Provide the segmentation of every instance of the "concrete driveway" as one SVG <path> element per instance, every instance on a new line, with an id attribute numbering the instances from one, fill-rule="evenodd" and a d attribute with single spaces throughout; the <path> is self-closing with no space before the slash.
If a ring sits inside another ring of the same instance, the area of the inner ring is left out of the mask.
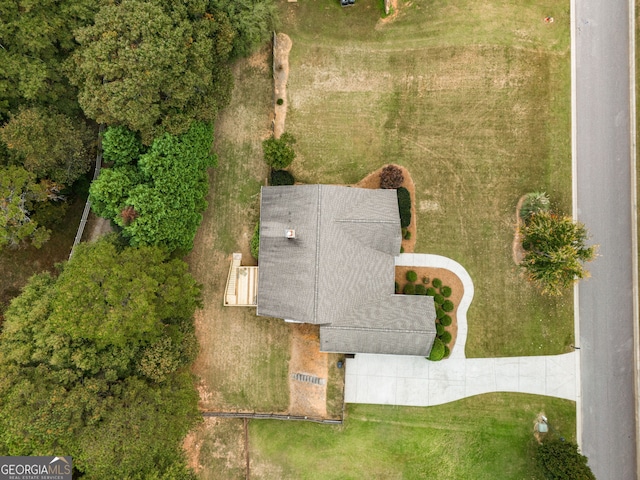
<path id="1" fill-rule="evenodd" d="M 576 401 L 578 353 L 574 352 L 565 355 L 466 359 L 464 354 L 467 328 L 466 314 L 474 293 L 473 283 L 468 273 L 460 264 L 446 257 L 424 254 L 403 254 L 396 258 L 397 266 L 424 266 L 448 269 L 456 273 L 463 283 L 465 292 L 457 311 L 458 335 L 451 357 L 440 362 L 431 362 L 422 357 L 360 354 L 346 361 L 345 402 L 415 406 L 428 406 L 441 404 L 484 393 L 495 392 L 518 392 L 553 396 Z"/>

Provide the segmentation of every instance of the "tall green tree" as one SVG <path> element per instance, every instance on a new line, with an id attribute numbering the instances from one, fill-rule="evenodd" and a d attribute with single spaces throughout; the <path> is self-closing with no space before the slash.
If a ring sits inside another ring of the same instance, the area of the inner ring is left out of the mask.
<path id="1" fill-rule="evenodd" d="M 267 41 L 274 30 L 277 22 L 277 10 L 274 0 L 212 0 L 209 4 L 217 11 L 224 12 L 228 18 L 235 32 L 231 56 L 235 58 L 249 55 L 258 47 Z"/>
<path id="2" fill-rule="evenodd" d="M 19 105 L 31 104 L 45 106 L 53 106 L 68 114 L 78 111 L 76 90 L 67 81 L 63 64 L 70 54 L 77 46 L 73 34 L 75 29 L 90 24 L 98 7 L 98 0 L 14 0 L 0 2 L 0 84 L 0 123 L 8 119 L 8 113 L 16 110 Z"/>
<path id="3" fill-rule="evenodd" d="M 130 239 L 131 245 L 161 245 L 171 250 L 190 251 L 206 205 L 205 199 L 208 189 L 207 168 L 216 165 L 216 157 L 209 154 L 214 133 L 211 125 L 195 121 L 187 132 L 179 136 L 167 134 L 155 139 L 149 150 L 127 166 L 105 170 L 91 186 L 90 197 L 95 212 L 99 215 L 112 220 L 123 228 L 123 235 Z"/>
<path id="4" fill-rule="evenodd" d="M 181 440 L 198 419 L 197 396 L 187 367 L 194 359 L 197 343 L 193 330 L 192 314 L 199 303 L 200 288 L 188 273 L 185 262 L 169 259 L 166 251 L 153 247 L 119 249 L 107 240 L 80 245 L 57 279 L 47 273 L 34 276 L 6 311 L 0 346 L 0 452 L 11 455 L 49 455 L 61 449 L 74 457 L 74 467 L 87 478 L 146 478 L 175 472 L 177 478 L 192 478 L 185 466 L 181 451 Z"/>
<path id="5" fill-rule="evenodd" d="M 186 131 L 193 120 L 213 121 L 219 109 L 228 103 L 233 79 L 228 64 L 234 33 L 225 15 L 215 15 L 207 11 L 205 2 L 176 2 L 124 0 L 103 6 L 97 14 L 94 25 L 78 30 L 76 37 L 81 46 L 74 52 L 71 79 L 80 89 L 79 101 L 86 115 L 100 123 L 125 125 L 131 130 L 140 132 L 144 143 L 149 145 L 154 138 L 165 132 L 180 134 Z"/>
<path id="6" fill-rule="evenodd" d="M 38 203 L 42 203 L 48 200 L 47 188 L 41 183 L 36 182 L 35 175 L 21 167 L 15 166 L 0 167 L 0 249 L 6 246 L 16 247 L 29 240 L 37 249 L 49 239 L 50 231 L 40 225 L 33 218 L 33 213 Z"/>
<path id="7" fill-rule="evenodd" d="M 278 140 L 273 136 L 262 142 L 265 162 L 273 169 L 278 170 L 286 168 L 292 163 L 296 156 L 293 146 L 296 142 L 295 136 L 285 131 Z"/>
<path id="8" fill-rule="evenodd" d="M 584 263 L 591 261 L 595 258 L 597 246 L 587 246 L 588 234 L 584 225 L 574 221 L 571 217 L 560 215 L 546 211 L 540 211 L 531 215 L 521 228 L 522 244 L 525 251 L 525 256 L 521 265 L 526 271 L 529 279 L 535 284 L 541 288 L 542 293 L 550 295 L 561 295 L 564 290 L 580 279 L 587 277 L 588 273 L 584 267 Z"/>
<path id="9" fill-rule="evenodd" d="M 45 178 L 62 185 L 70 185 L 83 174 L 89 171 L 92 161 L 92 154 L 90 147 L 93 142 L 93 136 L 89 129 L 79 121 L 73 120 L 68 116 L 40 108 L 21 109 L 18 114 L 12 116 L 9 122 L 0 129 L 0 137 L 7 145 L 16 162 L 23 165 L 25 169 L 35 174 L 37 178 Z"/>
<path id="10" fill-rule="evenodd" d="M 538 446 L 536 457 L 539 465 L 542 467 L 546 477 L 551 480 L 595 480 L 595 477 L 587 463 L 588 458 L 580 453 L 576 444 L 559 439 L 553 439 L 544 442 Z"/>

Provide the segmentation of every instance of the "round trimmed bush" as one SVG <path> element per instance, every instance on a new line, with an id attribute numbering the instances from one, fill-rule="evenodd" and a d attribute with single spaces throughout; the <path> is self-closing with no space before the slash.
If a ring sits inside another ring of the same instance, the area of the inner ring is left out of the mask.
<path id="1" fill-rule="evenodd" d="M 274 186 L 289 185 L 294 185 L 295 180 L 292 174 L 286 170 L 272 170 L 270 177 L 270 185 Z"/>
<path id="2" fill-rule="evenodd" d="M 431 287 L 429 287 L 428 289 L 427 287 L 427 291 L 426 295 L 431 296 L 435 296 L 437 292 L 435 288 Z"/>
<path id="3" fill-rule="evenodd" d="M 442 305 L 445 300 L 443 295 L 439 294 L 436 294 L 434 297 L 434 302 L 438 305 Z"/>
<path id="4" fill-rule="evenodd" d="M 436 323 L 436 333 L 439 338 L 445 331 L 445 330 L 444 326 L 438 323 Z"/>
<path id="5" fill-rule="evenodd" d="M 407 230 L 404 235 L 403 238 L 406 240 L 410 240 L 411 238 L 411 232 Z"/>
<path id="6" fill-rule="evenodd" d="M 442 308 L 445 312 L 449 312 L 453 311 L 454 307 L 454 303 L 449 300 L 447 300 L 442 304 Z"/>
<path id="7" fill-rule="evenodd" d="M 445 331 L 440 336 L 441 341 L 445 344 L 447 344 L 451 342 L 452 338 L 451 332 Z"/>
<path id="8" fill-rule="evenodd" d="M 437 361 L 441 360 L 444 356 L 445 352 L 445 346 L 443 342 L 437 337 L 434 341 L 430 354 L 427 358 L 432 361 Z"/>
<path id="9" fill-rule="evenodd" d="M 411 270 L 410 270 L 406 272 L 406 277 L 407 281 L 411 282 L 415 282 L 417 279 L 417 274 L 415 271 Z"/>
<path id="10" fill-rule="evenodd" d="M 436 288 L 440 288 L 442 285 L 442 281 L 438 278 L 434 278 L 432 282 L 433 286 Z"/>
<path id="11" fill-rule="evenodd" d="M 398 294 L 401 292 L 400 286 L 398 282 L 395 282 L 395 293 Z"/>
<path id="12" fill-rule="evenodd" d="M 284 102 L 282 98 L 278 98 L 276 102 L 278 106 L 279 105 L 283 105 Z"/>
<path id="13" fill-rule="evenodd" d="M 452 317 L 446 314 L 441 318 L 439 319 L 440 323 L 444 326 L 448 326 L 451 325 L 452 321 Z"/>
<path id="14" fill-rule="evenodd" d="M 448 358 L 450 355 L 450 349 L 449 347 L 445 345 L 445 349 L 444 358 Z"/>
<path id="15" fill-rule="evenodd" d="M 443 309 L 438 306 L 436 306 L 436 315 L 437 319 L 442 319 L 446 314 L 446 313 Z"/>
<path id="16" fill-rule="evenodd" d="M 414 295 L 415 293 L 415 285 L 410 283 L 408 284 L 406 284 L 403 289 L 403 293 L 407 295 Z"/>
<path id="17" fill-rule="evenodd" d="M 418 284 L 416 285 L 415 286 L 415 294 L 418 295 L 426 295 L 426 287 L 422 284 Z"/>
<path id="18" fill-rule="evenodd" d="M 452 293 L 452 289 L 448 286 L 442 286 L 440 289 L 440 293 L 445 297 L 450 297 Z"/>

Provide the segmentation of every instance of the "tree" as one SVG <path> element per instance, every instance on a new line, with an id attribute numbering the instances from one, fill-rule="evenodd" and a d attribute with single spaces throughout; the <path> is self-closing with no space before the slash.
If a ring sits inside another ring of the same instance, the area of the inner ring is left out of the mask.
<path id="1" fill-rule="evenodd" d="M 530 280 L 541 288 L 543 294 L 554 295 L 562 295 L 562 290 L 570 286 L 577 280 L 588 276 L 588 272 L 584 269 L 583 262 L 591 261 L 595 258 L 596 246 L 586 246 L 588 235 L 584 224 L 574 222 L 572 218 L 545 211 L 541 211 L 531 216 L 527 222 L 521 227 L 522 245 L 526 255 L 521 265 L 526 271 Z"/>
<path id="2" fill-rule="evenodd" d="M 41 202 L 46 202 L 48 198 L 47 190 L 42 183 L 37 183 L 34 174 L 19 166 L 0 167 L 0 248 L 7 246 L 15 248 L 28 239 L 37 249 L 49 239 L 50 231 L 40 225 L 31 217 L 36 205 Z"/>
<path id="3" fill-rule="evenodd" d="M 89 149 L 92 142 L 92 136 L 86 126 L 62 114 L 39 108 L 21 109 L 17 115 L 11 117 L 10 121 L 0 129 L 0 136 L 7 145 L 11 153 L 25 169 L 35 174 L 37 178 L 46 178 L 62 185 L 70 185 L 83 174 L 89 171 L 93 159 Z"/>
<path id="4" fill-rule="evenodd" d="M 132 165 L 105 170 L 90 188 L 90 198 L 96 214 L 112 220 L 123 228 L 123 235 L 130 240 L 131 245 L 162 245 L 172 251 L 177 250 L 187 252 L 192 249 L 195 235 L 202 218 L 201 213 L 207 206 L 205 199 L 208 189 L 207 168 L 216 164 L 216 157 L 209 154 L 214 132 L 211 125 L 195 121 L 187 132 L 179 136 L 167 134 L 155 139 L 149 150 L 138 158 Z"/>
<path id="5" fill-rule="evenodd" d="M 198 420 L 197 397 L 188 368 L 195 355 L 197 343 L 194 336 L 192 316 L 199 303 L 200 288 L 189 274 L 185 263 L 176 259 L 170 260 L 166 251 L 153 247 L 119 249 L 106 239 L 93 244 L 81 244 L 58 278 L 46 273 L 32 277 L 20 296 L 16 297 L 6 311 L 0 346 L 0 452 L 10 455 L 44 455 L 61 449 L 74 457 L 74 467 L 88 479 L 113 478 L 192 478 L 182 458 L 181 439 Z"/>
<path id="6" fill-rule="evenodd" d="M 124 166 L 135 162 L 146 150 L 141 141 L 138 134 L 130 130 L 124 126 L 112 126 L 107 128 L 102 137 L 102 148 L 104 160 L 108 162 L 114 162 L 115 166 Z"/>
<path id="7" fill-rule="evenodd" d="M 224 12 L 228 18 L 235 32 L 231 56 L 235 58 L 251 54 L 256 48 L 267 40 L 275 28 L 277 10 L 275 3 L 271 0 L 213 0 L 212 3 L 216 10 Z"/>
<path id="8" fill-rule="evenodd" d="M 10 112 L 17 110 L 18 106 L 29 103 L 44 106 L 53 106 L 69 115 L 79 112 L 76 90 L 66 80 L 64 61 L 77 46 L 72 32 L 79 27 L 90 24 L 98 7 L 98 0 L 40 0 L 36 2 L 25 0 L 0 2 L 0 66 L 0 123 L 7 119 Z"/>
<path id="9" fill-rule="evenodd" d="M 543 469 L 547 477 L 552 480 L 595 480 L 595 476 L 587 464 L 587 457 L 580 453 L 576 444 L 557 439 L 552 439 L 539 445 L 537 451 L 537 460 L 539 464 Z"/>
<path id="10" fill-rule="evenodd" d="M 265 161 L 272 169 L 279 170 L 286 168 L 292 163 L 296 156 L 295 152 L 292 147 L 296 142 L 295 138 L 289 133 L 285 131 L 278 140 L 274 136 L 262 142 Z"/>
<path id="11" fill-rule="evenodd" d="M 140 133 L 144 143 L 149 144 L 165 131 L 177 135 L 185 132 L 194 120 L 213 121 L 219 109 L 227 104 L 230 98 L 232 78 L 228 62 L 234 33 L 226 17 L 206 11 L 206 2 L 174 2 L 131 0 L 104 5 L 96 15 L 94 25 L 77 30 L 76 40 L 81 44 L 72 57 L 73 65 L 70 76 L 72 82 L 79 87 L 79 101 L 86 115 L 99 123 L 120 124 Z"/>
<path id="12" fill-rule="evenodd" d="M 381 170 L 380 177 L 380 189 L 397 189 L 402 185 L 404 181 L 404 177 L 401 169 L 394 165 L 388 165 Z"/>

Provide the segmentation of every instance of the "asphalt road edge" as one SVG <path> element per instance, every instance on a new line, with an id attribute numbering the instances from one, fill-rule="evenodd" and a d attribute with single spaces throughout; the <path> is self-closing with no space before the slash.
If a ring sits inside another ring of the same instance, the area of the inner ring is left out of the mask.
<path id="1" fill-rule="evenodd" d="M 629 0 L 629 73 L 630 103 L 629 107 L 630 125 L 630 175 L 632 199 L 631 211 L 632 255 L 632 288 L 634 325 L 633 329 L 634 351 L 634 371 L 635 405 L 636 439 L 640 439 L 640 340 L 639 307 L 638 272 L 638 229 L 637 224 L 638 216 L 637 193 L 637 173 L 636 116 L 636 64 L 635 57 L 636 53 L 635 32 L 636 23 L 635 0 Z M 640 473 L 640 442 L 636 440 L 636 471 Z"/>
<path id="2" fill-rule="evenodd" d="M 576 82 L 577 80 L 576 69 L 576 0 L 570 0 L 570 26 L 571 74 L 571 131 L 572 185 L 572 215 L 574 220 L 578 219 L 577 202 L 577 128 L 576 107 L 577 103 L 576 92 Z M 581 352 L 578 348 L 575 355 L 576 363 L 576 440 L 579 447 L 582 445 L 582 402 L 581 379 Z M 580 341 L 579 302 L 579 286 L 577 282 L 574 285 L 574 344 L 579 347 L 581 342 Z"/>

